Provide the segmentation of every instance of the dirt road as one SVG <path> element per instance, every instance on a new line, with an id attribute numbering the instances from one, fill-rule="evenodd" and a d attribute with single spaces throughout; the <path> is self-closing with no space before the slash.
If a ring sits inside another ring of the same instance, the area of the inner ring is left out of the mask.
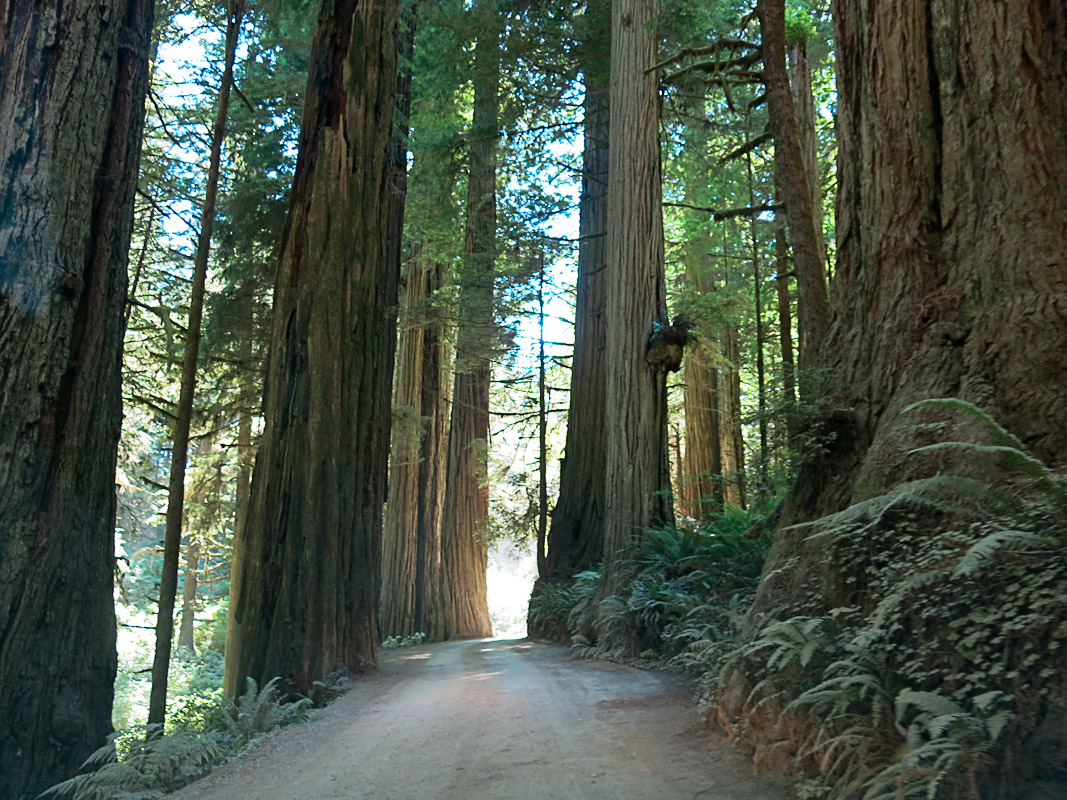
<path id="1" fill-rule="evenodd" d="M 783 788 L 752 777 L 752 769 L 719 740 L 704 733 L 690 700 L 691 686 L 678 677 L 597 661 L 572 659 L 566 647 L 511 640 L 485 640 L 383 651 L 380 674 L 359 680 L 355 689 L 318 714 L 312 722 L 281 731 L 270 743 L 174 795 L 174 800 L 546 800 L 785 800 L 793 795 Z"/>

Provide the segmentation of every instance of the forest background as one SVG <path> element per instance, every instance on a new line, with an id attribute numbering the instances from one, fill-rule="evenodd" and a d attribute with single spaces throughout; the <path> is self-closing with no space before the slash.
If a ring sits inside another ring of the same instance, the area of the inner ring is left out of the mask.
<path id="1" fill-rule="evenodd" d="M 203 726 L 253 679 L 322 700 L 347 671 L 374 663 L 375 645 L 489 635 L 493 627 L 485 588 L 489 548 L 503 561 L 532 545 L 538 578 L 528 619 L 535 634 L 570 639 L 598 654 L 660 654 L 705 675 L 707 713 L 764 762 L 799 771 L 802 796 L 993 796 L 1026 779 L 1063 777 L 1062 587 L 1064 382 L 1058 378 L 1062 249 L 1063 87 L 1064 15 L 1043 6 L 1017 21 L 958 5 L 854 18 L 857 4 L 819 5 L 615 1 L 571 6 L 428 2 L 367 6 L 304 3 L 159 4 L 145 50 L 147 115 L 130 231 L 119 214 L 92 213 L 130 239 L 125 305 L 115 595 L 122 653 L 113 722 Z M 0 739 L 2 764 L 21 764 L 22 740 L 42 741 L 40 770 L 13 770 L 32 784 L 71 772 L 77 748 L 54 742 L 101 739 L 98 708 L 111 707 L 109 652 L 99 636 L 82 664 L 97 701 L 38 715 L 10 698 L 43 696 L 48 669 L 16 666 L 29 627 L 6 628 L 1 675 L 17 675 L 0 697 L 24 722 Z M 49 579 L 0 600 L 18 623 L 40 605 L 46 625 L 79 623 L 52 610 L 67 567 L 29 559 L 32 524 L 49 528 L 62 481 L 47 480 L 40 520 L 11 528 L 4 568 Z M 86 571 L 84 593 L 96 599 L 111 570 Z M 111 612 L 84 604 L 85 618 L 107 629 Z M 68 388 L 90 364 L 76 360 L 57 385 Z M 1041 191 L 1022 191 L 1004 176 L 1026 174 Z M 112 458 L 89 441 L 85 462 Z M 81 285 L 60 274 L 58 297 Z M 128 8 L 128 26 L 152 17 Z M 989 587 L 1013 587 L 1011 604 Z"/>

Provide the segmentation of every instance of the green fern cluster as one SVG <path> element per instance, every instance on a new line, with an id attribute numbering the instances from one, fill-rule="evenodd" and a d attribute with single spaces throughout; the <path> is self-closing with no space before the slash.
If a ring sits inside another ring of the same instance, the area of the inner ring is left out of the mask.
<path id="1" fill-rule="evenodd" d="M 721 692 L 741 673 L 751 684 L 738 722 L 741 739 L 756 720 L 765 727 L 769 708 L 777 711 L 775 730 L 804 731 L 794 752 L 798 770 L 818 777 L 803 782 L 805 796 L 834 799 L 963 798 L 970 800 L 1011 795 L 1018 765 L 1026 764 L 1034 777 L 1067 778 L 1067 753 L 1036 756 L 1027 752 L 1041 746 L 1036 733 L 1044 717 L 1067 711 L 1067 677 L 1060 668 L 1067 653 L 1067 508 L 1060 479 L 983 411 L 955 399 L 920 403 L 913 407 L 955 411 L 992 444 L 946 442 L 919 449 L 923 452 L 951 449 L 1015 469 L 1015 482 L 946 475 L 908 483 L 884 495 L 813 523 L 812 540 L 822 543 L 830 574 L 843 576 L 844 591 L 831 599 L 828 616 L 794 616 L 768 621 L 754 639 L 738 650 L 722 674 Z"/>
<path id="2" fill-rule="evenodd" d="M 92 754 L 83 766 L 83 773 L 51 788 L 41 795 L 41 800 L 154 800 L 208 773 L 218 764 L 238 754 L 262 736 L 279 727 L 305 720 L 311 703 L 306 699 L 283 703 L 277 677 L 260 688 L 249 677 L 245 693 L 234 702 L 219 695 L 209 703 L 197 704 L 194 711 L 177 714 L 165 735 L 158 725 L 131 727 L 113 734 L 106 745 Z"/>
<path id="3" fill-rule="evenodd" d="M 599 649 L 578 639 L 577 655 L 603 654 L 604 640 L 631 642 L 636 640 L 643 655 L 673 660 L 675 665 L 702 672 L 712 663 L 720 660 L 731 650 L 737 622 L 755 592 L 770 542 L 766 535 L 750 539 L 746 534 L 756 521 L 755 513 L 732 508 L 699 524 L 649 530 L 624 562 L 634 576 L 623 594 L 608 597 L 592 605 L 600 579 L 599 571 L 581 572 L 568 584 L 539 585 L 530 603 L 530 627 L 564 641 L 590 628 L 600 635 Z"/>
<path id="4" fill-rule="evenodd" d="M 600 582 L 601 574 L 598 569 L 579 572 L 569 583 L 540 583 L 536 586 L 529 605 L 528 622 L 531 630 L 537 631 L 544 637 L 567 643 L 579 630 L 581 617 L 586 614 Z"/>

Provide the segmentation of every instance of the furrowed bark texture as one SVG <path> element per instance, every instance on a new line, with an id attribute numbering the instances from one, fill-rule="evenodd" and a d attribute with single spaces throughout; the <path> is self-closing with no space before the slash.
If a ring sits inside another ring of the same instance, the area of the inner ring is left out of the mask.
<path id="1" fill-rule="evenodd" d="M 447 481 L 442 514 L 441 543 L 440 619 L 442 639 L 487 637 L 492 633 L 486 597 L 487 548 L 483 539 L 488 519 L 488 475 L 490 356 L 487 345 L 496 331 L 493 312 L 496 211 L 496 148 L 500 74 L 498 14 L 490 3 L 479 3 L 474 11 L 481 24 L 473 66 L 474 112 L 471 128 L 464 273 L 461 280 L 455 377 L 447 455 Z"/>
<path id="2" fill-rule="evenodd" d="M 431 434 L 435 419 L 422 405 L 423 361 L 434 356 L 430 340 L 436 333 L 426 316 L 428 301 L 436 287 L 431 285 L 433 265 L 417 254 L 409 260 L 403 294 L 397 351 L 396 378 L 393 397 L 394 413 L 403 415 L 403 424 L 394 427 L 392 436 L 389 487 L 390 501 L 386 507 L 383 534 L 382 580 L 379 617 L 379 634 L 382 639 L 392 636 L 409 636 L 417 631 L 426 632 L 416 618 L 417 594 L 426 589 L 417 582 L 420 535 L 425 535 L 420 526 L 420 493 L 424 488 L 419 480 L 424 439 Z M 402 255 L 404 211 L 407 182 L 407 140 L 412 102 L 410 69 L 400 69 L 397 86 L 397 125 L 389 144 L 392 196 L 388 243 L 391 249 L 389 258 L 400 268 Z M 411 62 L 418 18 L 416 5 L 406 7 L 398 41 L 398 52 L 402 61 Z"/>
<path id="3" fill-rule="evenodd" d="M 109 0 L 67 3 L 0 1 L 0 187 L 0 797 L 23 800 L 74 774 L 82 762 L 108 735 L 116 661 L 112 582 L 114 565 L 115 465 L 121 417 L 120 368 L 127 263 L 147 79 L 152 6 L 147 0 Z"/>
<path id="4" fill-rule="evenodd" d="M 1031 1 L 1008 5 L 986 0 L 868 5 L 858 0 L 843 0 L 836 9 L 839 121 L 838 265 L 835 277 L 835 317 L 824 363 L 831 369 L 834 412 L 826 422 L 834 436 L 826 456 L 809 466 L 784 507 L 784 524 L 815 518 L 873 495 L 913 475 L 922 462 L 906 454 L 915 441 L 910 418 L 901 420 L 901 411 L 908 403 L 928 397 L 957 396 L 985 407 L 1043 459 L 1058 464 L 1067 456 L 1067 390 L 1063 344 L 1067 326 L 1067 103 L 1067 9 L 1061 4 Z M 799 554 L 799 565 L 764 583 L 756 607 L 767 608 L 826 586 L 804 531 L 780 530 L 766 568 L 770 572 Z"/>
<path id="5" fill-rule="evenodd" d="M 668 460 L 666 387 L 664 367 L 649 365 L 646 354 L 654 323 L 666 324 L 663 229 L 662 225 L 657 76 L 645 71 L 655 63 L 655 36 L 651 26 L 656 14 L 655 0 L 617 0 L 612 7 L 611 107 L 605 316 L 607 320 L 606 363 L 604 575 L 600 592 L 614 594 L 625 578 L 620 560 L 647 528 L 673 520 Z"/>
<path id="6" fill-rule="evenodd" d="M 606 259 L 609 92 L 607 69 L 608 53 L 590 52 L 584 65 L 585 98 L 583 169 L 579 213 L 579 238 L 575 336 L 565 456 L 561 464 L 559 497 L 553 511 L 548 537 L 547 580 L 562 581 L 599 563 L 603 556 L 603 505 L 605 381 L 604 374 L 605 321 L 603 308 Z M 607 8 L 596 9 L 602 37 L 589 37 L 586 47 L 605 46 L 610 38 L 610 16 Z"/>
<path id="7" fill-rule="evenodd" d="M 812 200 L 812 211 L 815 230 L 815 239 L 821 262 L 825 268 L 827 259 L 826 246 L 822 229 L 822 197 L 815 125 L 815 110 L 812 83 L 811 65 L 806 41 L 787 41 L 788 69 L 793 106 L 806 181 Z"/>
<path id="8" fill-rule="evenodd" d="M 431 641 L 439 640 L 436 619 L 436 597 L 440 564 L 440 513 L 444 486 L 448 420 L 442 338 L 438 323 L 430 316 L 429 302 L 440 286 L 440 265 L 420 254 L 409 260 L 401 311 L 394 407 L 413 418 L 394 428 L 390 477 L 390 498 L 385 517 L 383 551 L 383 578 L 379 628 L 382 637 L 411 635 L 416 632 L 425 632 Z"/>
<path id="9" fill-rule="evenodd" d="M 227 665 L 226 690 L 231 696 L 243 689 L 246 676 L 262 682 L 279 675 L 293 691 L 315 695 L 313 683 L 337 669 L 356 670 L 375 663 L 380 575 L 382 507 L 385 499 L 398 274 L 388 258 L 386 240 L 390 202 L 386 150 L 395 106 L 397 6 L 392 0 L 367 5 L 348 0 L 326 0 L 321 9 L 308 84 L 290 211 L 282 241 L 264 405 L 265 429 L 253 476 L 242 563 L 233 595 L 235 634 Z"/>
<path id="10" fill-rule="evenodd" d="M 807 174 L 800 130 L 797 121 L 786 63 L 784 0 L 758 0 L 757 5 L 760 20 L 768 111 L 774 138 L 776 170 L 792 242 L 798 290 L 800 353 L 799 360 L 802 371 L 813 367 L 826 338 L 830 317 L 823 256 L 824 246 L 821 242 L 821 210 L 813 204 L 813 178 Z"/>
<path id="11" fill-rule="evenodd" d="M 708 324 L 703 324 L 701 337 L 687 347 L 684 360 L 685 382 L 683 391 L 685 418 L 685 447 L 679 495 L 680 506 L 687 516 L 699 519 L 721 510 L 724 502 L 722 452 L 720 441 L 719 380 Z M 715 289 L 711 240 L 707 215 L 687 208 L 684 212 L 688 241 L 685 257 L 685 281 L 699 296 L 708 297 Z M 705 110 L 702 104 L 700 118 L 688 125 L 685 132 L 685 148 L 689 157 L 697 159 L 689 169 L 686 188 L 687 203 L 694 206 L 704 205 L 709 171 Z"/>
<path id="12" fill-rule="evenodd" d="M 685 382 L 684 395 L 685 417 L 685 443 L 681 500 L 685 514 L 698 519 L 721 510 L 724 503 L 722 453 L 720 440 L 719 401 L 719 376 L 713 362 L 714 356 L 707 343 L 699 342 L 694 346 L 689 347 L 685 357 Z"/>

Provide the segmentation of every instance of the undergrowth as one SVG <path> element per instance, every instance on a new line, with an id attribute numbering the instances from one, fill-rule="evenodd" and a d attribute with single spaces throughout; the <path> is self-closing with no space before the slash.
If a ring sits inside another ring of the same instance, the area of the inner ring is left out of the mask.
<path id="1" fill-rule="evenodd" d="M 1062 668 L 1067 651 L 1067 498 L 1062 480 L 984 412 L 957 399 L 917 403 L 915 408 L 949 412 L 980 433 L 983 443 L 949 441 L 917 449 L 921 453 L 948 451 L 963 454 L 978 477 L 945 474 L 904 484 L 893 491 L 812 523 L 808 542 L 818 544 L 836 586 L 823 590 L 828 611 L 820 615 L 780 609 L 722 665 L 707 704 L 734 740 L 755 749 L 757 761 L 790 758 L 800 781 L 798 797 L 834 800 L 975 800 L 1020 796 L 1022 780 L 1066 781 L 1067 771 L 1067 681 Z M 1009 478 L 981 478 L 985 467 L 1007 470 Z"/>
<path id="2" fill-rule="evenodd" d="M 280 727 L 305 720 L 311 704 L 307 699 L 282 703 L 277 678 L 260 687 L 249 677 L 245 693 L 235 701 L 223 697 L 220 692 L 209 697 L 191 698 L 171 715 L 165 735 L 158 725 L 128 727 L 113 734 L 106 745 L 93 753 L 83 765 L 83 773 L 51 788 L 41 795 L 42 800 L 154 800 L 208 773 L 217 765 L 239 754 L 268 733 Z"/>
<path id="3" fill-rule="evenodd" d="M 574 641 L 576 655 L 600 655 L 595 641 L 582 635 L 583 630 L 620 630 L 638 641 L 642 654 L 700 672 L 730 651 L 736 632 L 735 621 L 751 602 L 770 543 L 765 533 L 751 539 L 747 534 L 761 517 L 755 512 L 732 507 L 704 521 L 647 531 L 637 549 L 627 557 L 635 576 L 624 595 L 609 597 L 592 606 L 600 580 L 600 570 L 581 572 L 570 583 L 541 585 L 530 602 L 530 627 L 547 633 L 554 639 Z"/>

